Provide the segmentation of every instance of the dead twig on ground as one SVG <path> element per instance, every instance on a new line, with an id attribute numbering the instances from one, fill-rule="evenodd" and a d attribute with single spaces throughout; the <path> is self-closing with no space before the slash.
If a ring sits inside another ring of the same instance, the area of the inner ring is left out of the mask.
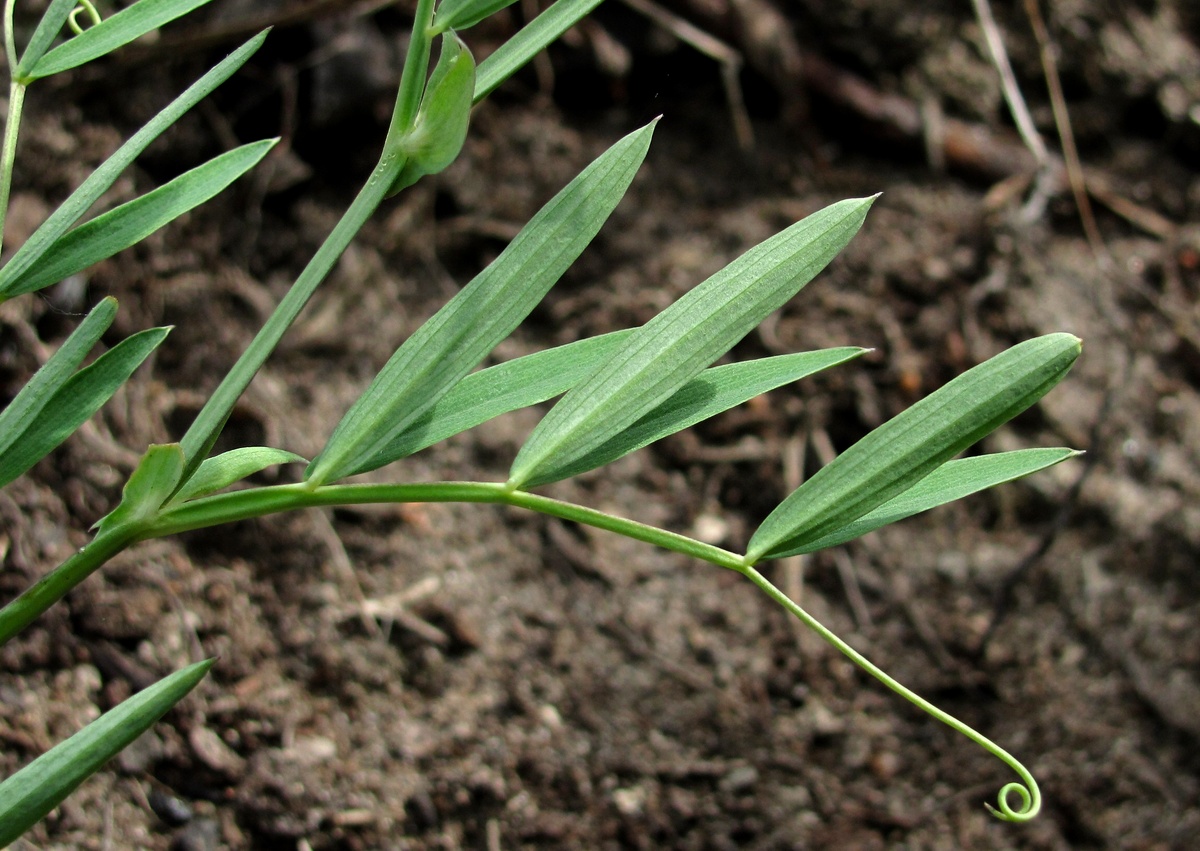
<path id="1" fill-rule="evenodd" d="M 753 131 L 745 105 L 739 77 L 743 63 L 742 55 L 734 48 L 679 16 L 667 10 L 650 0 L 621 0 L 630 8 L 648 18 L 689 46 L 720 64 L 722 81 L 736 137 L 740 148 L 749 151 L 754 145 Z"/>
<path id="2" fill-rule="evenodd" d="M 1039 50 L 1040 59 L 1046 80 L 1053 113 L 1063 152 L 1068 179 L 1085 234 L 1097 262 L 1103 271 L 1112 268 L 1112 259 L 1101 237 L 1089 200 L 1086 180 L 1076 145 L 1054 55 L 1055 51 L 1038 5 L 1038 0 L 1025 0 L 1025 7 Z M 985 4 L 987 0 L 975 0 Z"/>

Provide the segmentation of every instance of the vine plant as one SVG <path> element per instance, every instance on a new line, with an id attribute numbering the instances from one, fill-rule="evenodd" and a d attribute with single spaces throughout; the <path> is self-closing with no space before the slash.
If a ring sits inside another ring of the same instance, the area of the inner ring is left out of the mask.
<path id="1" fill-rule="evenodd" d="M 280 447 L 245 447 L 210 457 L 232 407 L 356 233 L 385 199 L 453 161 L 463 145 L 472 106 L 601 1 L 559 0 L 478 66 L 458 34 L 514 0 L 420 0 L 394 109 L 378 163 L 351 206 L 178 442 L 148 447 L 125 486 L 120 503 L 96 524 L 94 539 L 0 610 L 0 643 L 6 642 L 116 554 L 143 540 L 284 511 L 354 503 L 469 502 L 510 505 L 607 530 L 738 572 L 885 686 L 997 756 L 1019 776 L 1001 789 L 993 814 L 1010 822 L 1033 819 L 1042 802 L 1030 771 L 1000 747 L 892 679 L 777 589 L 757 568 L 766 560 L 832 547 L 896 520 L 1063 461 L 1076 453 L 1069 449 L 1034 449 L 951 459 L 1036 401 L 1063 377 L 1080 352 L 1079 339 L 1056 333 L 1021 343 L 963 374 L 867 435 L 793 492 L 763 521 L 740 554 L 606 512 L 541 496 L 534 488 L 591 470 L 762 393 L 859 356 L 865 349 L 839 348 L 711 366 L 836 257 L 861 226 L 875 198 L 842 200 L 803 219 L 750 250 L 639 328 L 602 335 L 474 371 L 495 346 L 510 334 L 586 247 L 625 193 L 649 147 L 655 121 L 617 141 L 546 204 L 498 257 L 403 344 L 334 429 L 320 454 L 310 462 Z M 244 44 L 193 84 L 98 167 L 0 268 L 0 302 L 47 287 L 125 248 L 222 190 L 266 155 L 274 139 L 238 147 L 125 204 L 78 223 L 145 146 L 239 68 L 264 43 L 265 31 Z M 114 300 L 101 300 L 0 415 L 0 486 L 23 474 L 91 416 L 166 337 L 167 327 L 138 332 L 81 366 L 116 314 Z M 141 0 L 103 20 L 89 0 L 52 0 L 18 58 L 11 0 L 5 0 L 4 35 L 11 80 L 0 173 L 0 235 L 9 191 L 26 88 L 42 78 L 80 66 L 208 2 L 204 0 Z M 0 846 L 10 843 L 191 690 L 214 663 L 210 658 L 180 670 L 126 701 L 0 783 Z M 519 449 L 506 482 L 347 483 L 508 411 L 560 397 Z M 262 468 L 295 462 L 308 463 L 300 482 L 228 490 Z M 53 46 L 65 26 L 75 34 Z"/>

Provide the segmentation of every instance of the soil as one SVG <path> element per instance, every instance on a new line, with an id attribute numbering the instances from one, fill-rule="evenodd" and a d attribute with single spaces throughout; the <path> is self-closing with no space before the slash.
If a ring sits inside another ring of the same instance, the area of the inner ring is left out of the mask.
<path id="1" fill-rule="evenodd" d="M 1062 444 L 1088 450 L 1082 459 L 888 528 L 838 550 L 767 566 L 770 577 L 885 670 L 1023 759 L 1043 786 L 1045 810 L 1031 825 L 1005 826 L 983 809 L 1011 773 L 975 745 L 888 693 L 734 574 L 584 527 L 489 506 L 417 505 L 310 511 L 142 544 L 112 562 L 0 651 L 0 769 L 5 775 L 136 690 L 192 660 L 219 655 L 214 671 L 180 707 L 79 790 L 15 847 L 191 849 L 802 848 L 1184 849 L 1200 834 L 1200 328 L 1200 16 L 1190 0 L 1060 0 L 1043 8 L 1070 121 L 1089 183 L 1098 239 L 1091 245 L 1055 152 L 1062 150 L 1036 37 L 1021 3 L 995 9 L 1019 87 L 1050 153 L 1049 180 L 1035 180 L 969 3 L 683 0 L 662 5 L 731 49 L 754 141 L 742 144 L 719 62 L 615 0 L 478 108 L 460 161 L 387 203 L 351 248 L 233 415 L 224 445 L 269 444 L 313 456 L 343 411 L 399 343 L 492 257 L 544 201 L 617 137 L 663 114 L 646 166 L 598 240 L 493 360 L 640 323 L 753 244 L 834 199 L 883 191 L 860 235 L 828 270 L 732 352 L 735 359 L 853 343 L 873 353 L 546 492 L 736 548 L 804 473 L 951 377 L 1009 345 L 1043 332 L 1070 331 L 1086 341 L 1074 372 L 1036 408 L 983 442 L 986 450 Z M 0 308 L 0 380 L 9 398 L 102 295 L 117 295 L 122 310 L 106 344 L 152 324 L 176 326 L 150 364 L 75 437 L 0 494 L 0 598 L 10 598 L 86 541 L 147 444 L 175 439 L 349 202 L 379 150 L 411 4 L 318 3 L 277 27 L 254 62 L 144 155 L 104 202 L 127 200 L 236 142 L 281 135 L 276 152 L 226 194 L 86 274 Z M 112 60 L 31 89 L 5 248 L 10 250 L 120 142 L 233 44 L 248 20 L 284 13 L 286 4 L 227 0 Z M 508 415 L 371 476 L 372 480 L 501 479 L 539 410 Z M 467 34 L 478 56 L 493 50 L 520 17 L 513 10 Z M 258 482 L 294 479 L 291 467 L 256 477 Z"/>

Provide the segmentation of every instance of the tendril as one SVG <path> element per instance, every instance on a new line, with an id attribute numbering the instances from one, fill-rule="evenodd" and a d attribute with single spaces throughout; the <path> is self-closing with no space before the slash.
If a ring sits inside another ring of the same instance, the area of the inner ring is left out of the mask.
<path id="1" fill-rule="evenodd" d="M 71 12 L 68 17 L 68 26 L 75 35 L 80 35 L 84 31 L 78 20 L 81 12 L 86 12 L 89 18 L 90 22 L 89 26 L 95 26 L 101 23 L 102 18 L 91 0 L 77 0 L 77 5 Z"/>
<path id="2" fill-rule="evenodd" d="M 749 563 L 739 570 L 763 591 L 855 664 L 891 690 L 922 710 L 977 744 L 1009 766 L 1021 779 L 1002 786 L 998 794 L 996 807 L 986 804 L 986 808 L 999 819 L 1017 823 L 1030 821 L 1039 814 L 1042 802 L 1040 790 L 1031 773 L 1013 756 L 986 737 L 950 714 L 932 704 L 887 674 L 809 614 L 777 588 Z M 1019 798 L 1020 806 L 1014 808 L 1008 800 L 1013 793 Z"/>

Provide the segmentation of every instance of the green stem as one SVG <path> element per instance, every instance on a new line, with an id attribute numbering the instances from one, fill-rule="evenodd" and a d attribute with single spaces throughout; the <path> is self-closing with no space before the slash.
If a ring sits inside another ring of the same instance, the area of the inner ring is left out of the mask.
<path id="1" fill-rule="evenodd" d="M 434 0 L 419 0 L 393 117 L 380 159 L 367 183 L 268 320 L 204 406 L 180 442 L 187 464 L 181 483 L 187 481 L 210 451 L 238 399 L 354 237 L 390 192 L 406 161 L 399 149 L 399 141 L 411 125 L 419 105 L 428 67 L 431 41 L 429 31 L 432 23 Z"/>
<path id="2" fill-rule="evenodd" d="M 334 485 L 312 488 L 303 483 L 242 490 L 194 500 L 163 512 L 144 529 L 141 538 L 157 537 L 301 508 L 375 503 L 452 502 L 501 504 L 529 510 L 609 531 L 737 571 L 744 570 L 741 556 L 678 534 L 581 506 L 526 492 L 509 490 L 504 484 L 476 482 L 435 482 L 437 483 Z"/>
<path id="3" fill-rule="evenodd" d="M 267 321 L 203 407 L 180 442 L 188 464 L 182 482 L 187 480 L 207 455 L 239 398 L 351 241 L 379 206 L 404 165 L 403 159 L 384 159 L 378 165 L 351 205 Z"/>
<path id="4" fill-rule="evenodd" d="M 1021 779 L 1021 783 L 1011 782 L 1002 787 L 998 795 L 998 807 L 987 806 L 992 813 L 1003 820 L 1014 822 L 1026 822 L 1036 817 L 1041 807 L 1041 796 L 1039 788 L 1031 773 L 1014 757 L 977 731 L 932 704 L 885 673 L 784 594 L 752 566 L 745 564 L 739 570 L 765 593 L 863 670 L 878 680 L 889 689 L 954 730 L 977 744 L 1009 766 Z M 1016 794 L 1022 803 L 1016 810 L 1008 802 L 1010 793 Z"/>
<path id="5" fill-rule="evenodd" d="M 996 817 L 1017 823 L 1033 819 L 1041 809 L 1041 794 L 1033 775 L 1014 757 L 981 734 L 896 681 L 804 610 L 764 577 L 744 556 L 668 531 L 575 504 L 509 488 L 505 484 L 476 482 L 436 482 L 432 483 L 337 485 L 316 487 L 303 483 L 248 489 L 196 499 L 165 510 L 154 519 L 100 535 L 89 545 L 0 611 L 0 645 L 15 634 L 115 554 L 138 541 L 304 508 L 357 504 L 461 502 L 508 505 L 599 528 L 742 573 L 764 593 L 881 684 L 1005 762 L 1022 780 L 1005 784 L 998 794 L 998 807 L 987 806 Z M 1013 793 L 1020 799 L 1015 809 L 1008 801 Z"/>
<path id="6" fill-rule="evenodd" d="M 3 15 L 4 39 L 6 55 L 10 75 L 14 73 L 18 63 L 15 42 L 15 33 L 13 28 L 15 0 L 5 0 Z"/>
<path id="7" fill-rule="evenodd" d="M 0 247 L 2 247 L 18 138 L 26 86 L 14 81 L 10 82 L 8 111 L 5 127 L 3 146 L 0 150 Z"/>
<path id="8" fill-rule="evenodd" d="M 411 36 L 402 73 L 399 91 L 384 146 L 385 158 L 395 153 L 401 140 L 412 128 L 424 91 L 430 58 L 432 41 L 430 34 L 434 11 L 434 0 L 418 0 Z"/>
<path id="9" fill-rule="evenodd" d="M 111 558 L 138 540 L 138 530 L 126 527 L 114 530 L 109 534 L 99 535 L 88 544 L 0 610 L 0 647 Z"/>

